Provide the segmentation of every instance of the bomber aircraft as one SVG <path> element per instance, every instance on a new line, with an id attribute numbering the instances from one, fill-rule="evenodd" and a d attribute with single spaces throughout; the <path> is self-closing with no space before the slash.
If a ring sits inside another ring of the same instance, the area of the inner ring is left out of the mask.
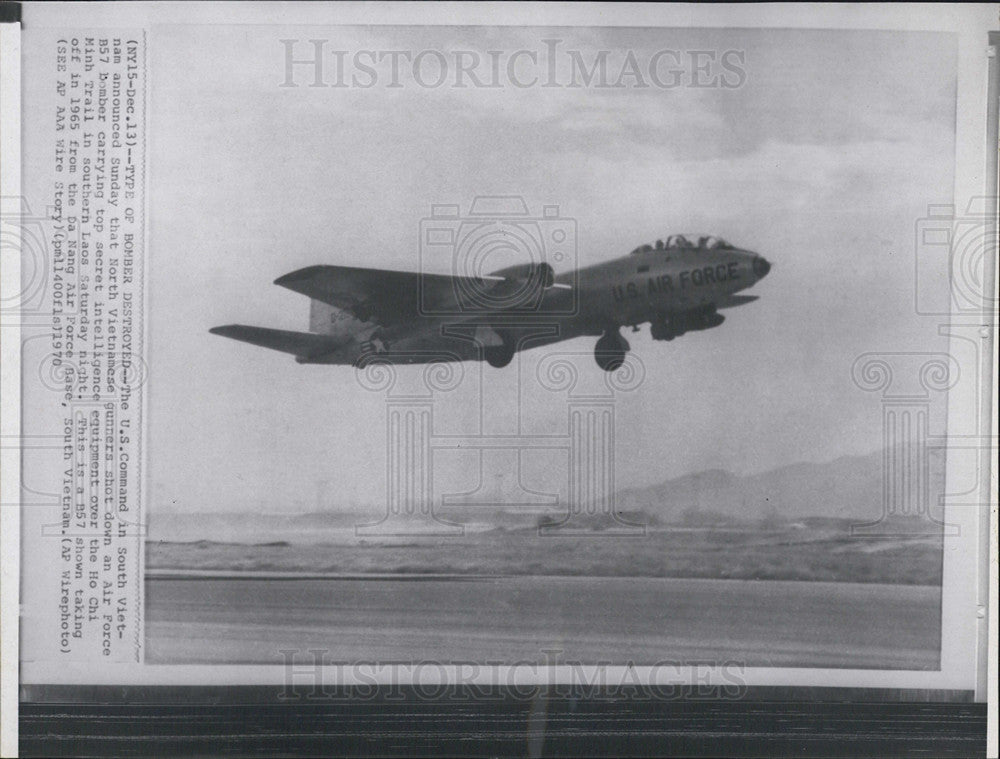
<path id="1" fill-rule="evenodd" d="M 758 296 L 736 295 L 766 276 L 772 267 L 764 257 L 710 235 L 671 235 L 616 259 L 557 275 L 548 263 L 538 262 L 512 266 L 484 276 L 458 276 L 325 265 L 312 266 L 281 276 L 274 283 L 311 298 L 310 327 L 308 333 L 232 324 L 211 329 L 212 333 L 294 355 L 298 363 L 365 366 L 368 362 L 409 363 L 484 360 L 497 369 L 508 365 L 518 351 L 584 336 L 596 336 L 595 361 L 605 372 L 621 368 L 630 345 L 619 330 L 649 322 L 652 339 L 668 341 L 690 332 L 720 326 L 726 318 L 717 311 L 755 301 Z"/>

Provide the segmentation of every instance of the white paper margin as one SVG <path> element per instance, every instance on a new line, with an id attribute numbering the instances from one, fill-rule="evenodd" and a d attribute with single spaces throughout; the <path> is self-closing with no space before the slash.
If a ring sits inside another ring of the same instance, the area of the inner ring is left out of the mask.
<path id="1" fill-rule="evenodd" d="M 10 324 L 3 323 L 0 312 L 0 396 L 3 412 L 0 416 L 0 570 L 0 756 L 16 756 L 18 748 L 18 710 L 20 519 L 20 327 L 17 318 Z M 0 231 L 19 207 L 21 183 L 21 90 L 21 28 L 19 23 L 0 24 Z M 0 292 L 19 291 L 21 278 L 20 248 L 11 246 L 0 270 Z M 9 240 L 18 241 L 18 235 L 8 235 Z"/>

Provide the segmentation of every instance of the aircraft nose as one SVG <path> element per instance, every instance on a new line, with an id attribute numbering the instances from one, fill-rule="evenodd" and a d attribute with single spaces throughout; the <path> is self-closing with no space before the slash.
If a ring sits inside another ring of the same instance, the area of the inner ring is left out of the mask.
<path id="1" fill-rule="evenodd" d="M 764 278 L 771 271 L 771 264 L 763 257 L 758 255 L 754 258 L 752 266 L 753 266 L 753 271 L 758 280 Z"/>

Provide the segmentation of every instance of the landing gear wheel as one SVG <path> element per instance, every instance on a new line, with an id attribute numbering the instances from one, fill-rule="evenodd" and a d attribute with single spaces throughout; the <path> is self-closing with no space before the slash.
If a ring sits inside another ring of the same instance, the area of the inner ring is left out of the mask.
<path id="1" fill-rule="evenodd" d="M 624 365 L 625 357 L 625 352 L 597 352 L 595 355 L 596 362 L 605 372 L 613 372 L 620 368 Z"/>
<path id="2" fill-rule="evenodd" d="M 615 330 L 604 333 L 595 346 L 595 359 L 600 368 L 608 372 L 617 371 L 624 363 L 626 353 L 630 347 L 627 341 Z"/>
<path id="3" fill-rule="evenodd" d="M 507 366 L 512 360 L 515 352 L 514 347 L 505 341 L 502 345 L 485 347 L 484 353 L 486 361 L 494 368 L 502 368 Z"/>

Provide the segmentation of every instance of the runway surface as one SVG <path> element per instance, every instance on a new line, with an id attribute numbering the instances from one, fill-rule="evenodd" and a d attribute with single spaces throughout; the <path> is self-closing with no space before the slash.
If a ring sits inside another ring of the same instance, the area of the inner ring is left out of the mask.
<path id="1" fill-rule="evenodd" d="M 940 589 L 936 587 L 808 582 L 614 578 L 522 577 L 295 578 L 197 577 L 147 577 L 146 590 L 146 660 L 151 663 L 282 663 L 281 649 L 325 649 L 327 661 L 545 661 L 545 650 L 558 650 L 560 661 L 651 664 L 660 661 L 735 661 L 748 666 L 938 669 Z"/>

